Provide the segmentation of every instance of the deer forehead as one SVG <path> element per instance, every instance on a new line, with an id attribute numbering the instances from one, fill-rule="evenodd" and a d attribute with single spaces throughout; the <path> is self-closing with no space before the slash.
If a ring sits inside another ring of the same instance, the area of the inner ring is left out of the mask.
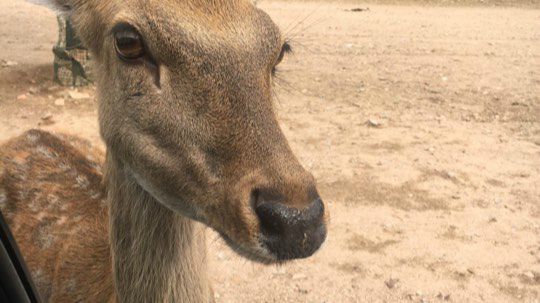
<path id="1" fill-rule="evenodd" d="M 227 6 L 208 6 L 204 7 L 189 5 L 190 2 L 161 3 L 157 5 L 143 3 L 139 9 L 125 8 L 115 16 L 112 25 L 122 22 L 130 23 L 138 28 L 151 51 L 165 56 L 174 53 L 179 53 L 199 57 L 203 57 L 209 54 L 218 55 L 220 60 L 235 59 L 241 59 L 251 55 L 266 56 L 279 52 L 283 38 L 278 28 L 267 15 L 249 4 L 245 6 L 239 5 L 232 5 L 243 1 L 230 1 Z"/>
<path id="2" fill-rule="evenodd" d="M 82 24 L 93 23 L 94 27 L 86 27 L 86 30 L 93 31 L 105 30 L 106 35 L 117 23 L 124 22 L 135 26 L 149 43 L 154 43 L 159 50 L 165 50 L 162 46 L 192 48 L 198 46 L 217 49 L 225 47 L 235 47 L 240 50 L 261 45 L 274 48 L 281 44 L 282 37 L 278 28 L 267 14 L 253 6 L 249 0 L 127 0 L 119 0 L 115 1 L 98 1 L 75 10 Z"/>

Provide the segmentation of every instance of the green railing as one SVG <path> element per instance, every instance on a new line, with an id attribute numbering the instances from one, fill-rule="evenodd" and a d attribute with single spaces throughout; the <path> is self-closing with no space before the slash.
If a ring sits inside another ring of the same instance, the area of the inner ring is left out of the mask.
<path id="1" fill-rule="evenodd" d="M 82 86 L 90 84 L 93 80 L 93 76 L 91 64 L 91 57 L 89 51 L 85 49 L 81 42 L 77 37 L 74 30 L 66 16 L 58 15 L 59 37 L 57 44 L 53 47 L 54 59 L 54 80 L 60 84 L 66 86 Z"/>

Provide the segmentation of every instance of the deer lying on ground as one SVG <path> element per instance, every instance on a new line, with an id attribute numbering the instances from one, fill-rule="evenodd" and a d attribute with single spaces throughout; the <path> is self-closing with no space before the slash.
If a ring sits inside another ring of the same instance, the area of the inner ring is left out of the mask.
<path id="1" fill-rule="evenodd" d="M 324 205 L 317 192 L 314 179 L 297 161 L 278 125 L 272 106 L 273 72 L 289 47 L 271 18 L 246 0 L 50 0 L 57 8 L 69 13 L 81 39 L 92 52 L 96 61 L 100 132 L 107 148 L 105 156 L 94 150 L 85 140 L 32 129 L 0 147 L 0 209 L 7 219 L 44 301 L 56 302 L 212 302 L 213 297 L 206 271 L 206 244 L 203 225 L 218 232 L 232 249 L 248 259 L 269 264 L 311 256 L 326 238 Z"/>

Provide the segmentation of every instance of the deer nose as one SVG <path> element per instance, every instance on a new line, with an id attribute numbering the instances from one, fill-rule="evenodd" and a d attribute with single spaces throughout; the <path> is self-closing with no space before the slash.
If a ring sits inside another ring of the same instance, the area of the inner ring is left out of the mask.
<path id="1" fill-rule="evenodd" d="M 311 196 L 310 203 L 306 206 L 302 208 L 292 207 L 284 204 L 285 197 L 270 190 L 257 191 L 255 204 L 255 210 L 260 222 L 260 228 L 262 243 L 278 260 L 285 260 L 309 257 L 321 246 L 326 237 L 326 227 L 323 220 L 324 214 L 324 206 L 321 199 L 318 194 Z"/>

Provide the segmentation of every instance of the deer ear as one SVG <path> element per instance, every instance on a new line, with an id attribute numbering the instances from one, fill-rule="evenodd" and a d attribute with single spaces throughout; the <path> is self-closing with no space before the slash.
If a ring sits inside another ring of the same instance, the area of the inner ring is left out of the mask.
<path id="1" fill-rule="evenodd" d="M 56 11 L 64 13 L 69 13 L 71 10 L 70 0 L 26 0 L 29 2 L 34 4 L 41 5 L 48 7 Z"/>
<path id="2" fill-rule="evenodd" d="M 107 31 L 107 25 L 104 21 L 105 18 L 110 18 L 110 16 L 102 12 L 108 12 L 107 8 L 109 8 L 112 1 L 100 0 L 25 0 L 32 3 L 49 7 L 61 14 L 69 16 L 71 24 L 77 33 L 78 37 L 87 48 L 97 54 L 99 48 L 103 41 L 104 36 Z"/>

